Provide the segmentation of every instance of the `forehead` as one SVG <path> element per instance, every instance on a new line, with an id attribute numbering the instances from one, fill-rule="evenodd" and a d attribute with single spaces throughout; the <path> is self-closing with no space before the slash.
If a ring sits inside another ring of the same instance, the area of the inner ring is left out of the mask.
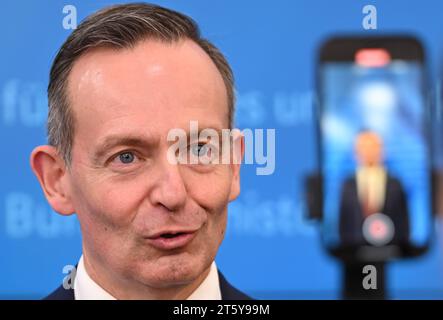
<path id="1" fill-rule="evenodd" d="M 108 134 L 126 130 L 145 132 L 145 131 L 165 133 L 169 129 L 177 127 L 189 128 L 189 121 L 196 120 L 202 123 L 209 123 L 221 127 L 228 127 L 228 106 L 226 90 L 222 76 L 208 55 L 193 41 L 186 40 L 174 43 L 167 43 L 156 41 L 144 41 L 129 49 L 118 49 L 104 48 L 94 49 L 78 59 L 72 69 L 68 79 L 68 96 L 75 119 L 76 129 L 74 140 L 85 138 L 92 141 Z"/>
<path id="2" fill-rule="evenodd" d="M 382 142 L 378 135 L 371 133 L 365 133 L 358 136 L 357 141 L 357 145 L 360 146 L 381 146 Z"/>

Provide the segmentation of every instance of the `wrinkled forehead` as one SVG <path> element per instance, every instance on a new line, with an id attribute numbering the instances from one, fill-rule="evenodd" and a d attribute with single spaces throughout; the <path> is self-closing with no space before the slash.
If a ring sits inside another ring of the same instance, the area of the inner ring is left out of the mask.
<path id="1" fill-rule="evenodd" d="M 134 130 L 155 132 L 164 134 L 171 128 L 189 127 L 189 122 L 194 120 L 225 128 L 229 127 L 227 93 L 221 74 L 208 55 L 193 41 L 185 40 L 177 43 L 167 43 L 156 41 L 144 41 L 129 49 L 98 48 L 90 51 L 80 58 L 74 65 L 68 79 L 68 97 L 75 120 L 75 136 L 88 139 L 98 138 L 114 130 Z"/>

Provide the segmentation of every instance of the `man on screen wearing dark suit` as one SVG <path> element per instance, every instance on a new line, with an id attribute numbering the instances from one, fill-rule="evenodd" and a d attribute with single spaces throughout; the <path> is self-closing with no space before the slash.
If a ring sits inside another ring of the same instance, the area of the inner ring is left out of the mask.
<path id="1" fill-rule="evenodd" d="M 88 17 L 72 33 L 58 52 L 51 69 L 49 87 L 48 144 L 34 149 L 31 156 L 31 165 L 52 208 L 61 215 L 76 214 L 80 220 L 83 253 L 77 266 L 72 288 L 59 287 L 48 299 L 245 299 L 249 298 L 228 283 L 215 264 L 215 257 L 225 234 L 228 204 L 240 194 L 240 163 L 245 149 L 242 134 L 232 135 L 232 159 L 229 163 L 212 161 L 221 151 L 212 145 L 214 140 L 193 135 L 189 122 L 196 121 L 200 129 L 211 129 L 215 132 L 232 128 L 234 108 L 233 75 L 228 63 L 218 49 L 200 36 L 197 25 L 188 17 L 177 12 L 149 4 L 126 4 L 106 8 Z M 186 134 L 185 143 L 178 154 L 171 152 L 173 143 L 184 142 L 168 139 L 172 131 Z M 176 156 L 181 157 L 183 149 L 185 156 L 198 161 L 174 161 Z M 208 161 L 200 162 L 200 155 Z"/>
<path id="2" fill-rule="evenodd" d="M 379 213 L 383 214 L 390 218 L 393 224 L 393 237 L 389 244 L 407 244 L 409 237 L 409 221 L 407 199 L 405 192 L 399 180 L 389 174 L 383 164 L 383 143 L 381 139 L 375 132 L 369 131 L 363 131 L 357 136 L 355 146 L 355 152 L 358 164 L 356 174 L 345 181 L 342 187 L 339 212 L 340 216 L 339 221 L 339 231 L 342 245 L 349 246 L 358 246 L 368 244 L 363 235 L 362 231 L 364 220 L 374 214 Z"/>

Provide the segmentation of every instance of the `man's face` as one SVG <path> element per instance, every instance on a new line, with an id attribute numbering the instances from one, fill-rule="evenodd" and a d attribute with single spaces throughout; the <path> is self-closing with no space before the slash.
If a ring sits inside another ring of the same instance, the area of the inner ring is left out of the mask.
<path id="1" fill-rule="evenodd" d="M 239 195 L 238 165 L 226 164 L 173 164 L 167 161 L 167 151 L 173 142 L 167 142 L 168 131 L 174 127 L 189 131 L 190 120 L 197 120 L 199 129 L 210 128 L 220 129 L 229 127 L 226 89 L 222 78 L 216 67 L 204 51 L 190 40 L 172 44 L 150 41 L 141 42 L 133 48 L 124 50 L 96 49 L 81 57 L 75 64 L 69 76 L 69 99 L 75 118 L 75 133 L 72 151 L 72 165 L 69 174 L 70 197 L 81 224 L 85 253 L 92 259 L 128 280 L 154 287 L 163 287 L 189 283 L 209 267 L 225 234 L 228 203 Z M 177 229 L 195 232 L 186 245 L 172 249 L 159 247 L 150 239 L 158 232 Z"/>
<path id="2" fill-rule="evenodd" d="M 383 160 L 382 140 L 376 133 L 370 132 L 364 132 L 359 135 L 356 140 L 355 149 L 357 160 L 362 166 L 372 166 L 381 165 Z"/>

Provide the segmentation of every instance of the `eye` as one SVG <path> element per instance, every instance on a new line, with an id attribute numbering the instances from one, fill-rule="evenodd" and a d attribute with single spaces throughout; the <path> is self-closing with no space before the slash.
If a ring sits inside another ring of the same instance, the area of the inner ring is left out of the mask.
<path id="1" fill-rule="evenodd" d="M 121 153 L 118 157 L 121 162 L 125 164 L 131 163 L 133 162 L 135 157 L 133 153 L 131 152 L 123 152 L 125 153 Z"/>
<path id="2" fill-rule="evenodd" d="M 206 155 L 211 152 L 209 145 L 204 143 L 198 143 L 198 144 L 191 146 L 191 151 L 194 156 L 201 157 Z"/>
<path id="3" fill-rule="evenodd" d="M 117 166 L 120 165 L 129 165 L 134 163 L 138 161 L 139 159 L 134 152 L 130 151 L 126 151 L 119 153 L 112 158 L 111 159 L 111 163 L 112 163 Z"/>
<path id="4" fill-rule="evenodd" d="M 193 164 L 201 164 L 205 165 L 210 164 L 215 164 L 216 161 L 217 163 L 217 158 L 216 160 L 217 155 L 215 147 L 213 144 L 205 142 L 201 142 L 192 145 L 189 147 L 190 155 L 190 163 Z"/>
<path id="5" fill-rule="evenodd" d="M 150 161 L 143 153 L 136 150 L 131 150 L 122 150 L 117 152 L 106 161 L 106 167 L 110 170 L 116 173 L 122 173 L 120 174 L 129 173 L 134 173 L 141 169 L 145 165 Z"/>

